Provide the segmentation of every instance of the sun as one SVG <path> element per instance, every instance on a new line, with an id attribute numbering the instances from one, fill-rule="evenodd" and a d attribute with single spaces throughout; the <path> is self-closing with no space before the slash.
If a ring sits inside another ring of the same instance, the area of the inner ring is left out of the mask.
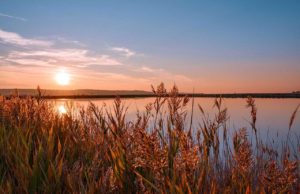
<path id="1" fill-rule="evenodd" d="M 64 71 L 60 70 L 62 71 L 57 72 L 55 75 L 55 79 L 58 85 L 64 86 L 69 85 L 70 81 L 70 74 L 68 72 Z"/>

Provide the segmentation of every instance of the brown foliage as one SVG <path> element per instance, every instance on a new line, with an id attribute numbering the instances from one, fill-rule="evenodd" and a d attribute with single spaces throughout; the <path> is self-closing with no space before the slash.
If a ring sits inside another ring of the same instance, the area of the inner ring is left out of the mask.
<path id="1" fill-rule="evenodd" d="M 84 108 L 69 106 L 67 114 L 59 114 L 55 111 L 53 102 L 42 100 L 40 91 L 37 97 L 29 97 L 25 99 L 20 99 L 17 94 L 9 100 L 0 99 L 0 193 L 259 193 L 297 193 L 299 186 L 299 160 L 287 156 L 288 148 L 284 148 L 282 153 L 274 148 L 261 144 L 253 146 L 247 135 L 247 129 L 242 129 L 236 132 L 232 138 L 228 138 L 226 123 L 228 118 L 227 109 L 223 107 L 221 98 L 215 99 L 215 107 L 218 113 L 212 119 L 207 116 L 199 104 L 199 108 L 202 113 L 200 126 L 193 129 L 196 135 L 191 135 L 190 126 L 187 126 L 187 114 L 186 107 L 190 100 L 186 97 L 179 97 L 178 89 L 175 85 L 168 94 L 162 83 L 153 91 L 156 95 L 154 102 L 147 105 L 143 113 L 138 112 L 136 120 L 127 121 L 127 108 L 120 98 L 116 98 L 112 111 L 105 106 L 98 107 L 91 103 L 88 107 Z M 248 98 L 247 103 L 251 109 L 252 127 L 256 131 L 256 119 L 257 111 L 253 98 Z M 285 156 L 283 161 L 276 159 L 281 154 Z M 222 129 L 223 135 L 218 134 Z"/>

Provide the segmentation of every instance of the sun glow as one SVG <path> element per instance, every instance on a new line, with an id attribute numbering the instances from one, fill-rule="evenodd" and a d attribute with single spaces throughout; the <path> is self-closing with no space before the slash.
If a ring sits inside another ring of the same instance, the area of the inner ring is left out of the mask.
<path id="1" fill-rule="evenodd" d="M 57 107 L 57 109 L 60 114 L 66 114 L 67 112 L 67 111 L 64 105 L 61 105 Z"/>
<path id="2" fill-rule="evenodd" d="M 70 81 L 70 74 L 67 72 L 62 70 L 58 72 L 57 72 L 55 76 L 55 79 L 58 85 L 64 86 L 69 85 Z"/>

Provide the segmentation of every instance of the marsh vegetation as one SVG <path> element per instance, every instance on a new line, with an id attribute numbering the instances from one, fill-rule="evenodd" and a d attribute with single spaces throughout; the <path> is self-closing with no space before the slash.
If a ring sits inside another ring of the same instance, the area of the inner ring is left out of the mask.
<path id="1" fill-rule="evenodd" d="M 155 96 L 154 102 L 147 104 L 144 112 L 137 112 L 135 120 L 126 120 L 127 108 L 120 98 L 116 98 L 112 109 L 97 106 L 92 103 L 75 111 L 69 109 L 62 114 L 55 111 L 53 103 L 42 99 L 40 91 L 35 97 L 20 98 L 16 96 L 9 99 L 3 98 L 0 103 L 0 193 L 298 193 L 300 188 L 299 165 L 300 146 L 299 141 L 291 141 L 292 136 L 290 132 L 297 115 L 298 106 L 292 114 L 288 126 L 289 132 L 280 147 L 273 147 L 261 140 L 256 125 L 258 107 L 256 107 L 255 100 L 250 97 L 245 100 L 245 104 L 249 110 L 249 129 L 243 128 L 236 130 L 233 135 L 228 133 L 228 113 L 222 102 L 222 98 L 216 98 L 214 104 L 217 113 L 212 117 L 208 117 L 200 104 L 195 104 L 192 98 L 181 96 L 175 85 L 168 93 L 163 84 L 152 89 Z M 193 103 L 193 109 L 199 109 L 202 114 L 201 121 L 197 128 L 193 127 L 193 119 L 187 116 L 187 103 Z M 254 139 L 249 138 L 249 133 L 254 133 Z"/>

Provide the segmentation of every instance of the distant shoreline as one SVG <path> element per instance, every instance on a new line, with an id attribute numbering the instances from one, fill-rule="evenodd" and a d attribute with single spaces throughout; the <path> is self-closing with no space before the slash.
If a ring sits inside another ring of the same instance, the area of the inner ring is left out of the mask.
<path id="1" fill-rule="evenodd" d="M 184 96 L 200 98 L 215 98 L 219 97 L 226 98 L 246 98 L 250 96 L 254 98 L 300 98 L 300 93 L 237 93 L 215 94 L 196 94 L 186 93 L 182 93 L 178 95 L 180 96 Z M 40 98 L 47 99 L 95 99 L 114 98 L 118 97 L 123 98 L 145 98 L 156 97 L 156 95 L 152 94 L 132 94 L 134 95 L 128 94 L 112 94 L 108 95 L 56 95 L 45 95 Z M 20 98 L 25 98 L 29 96 L 35 97 L 37 95 L 19 95 Z M 9 99 L 12 95 L 8 96 L 5 97 Z"/>
<path id="2" fill-rule="evenodd" d="M 29 96 L 36 97 L 40 91 L 42 99 L 95 99 L 114 98 L 118 97 L 123 98 L 147 98 L 157 96 L 153 92 L 140 90 L 93 90 L 89 89 L 67 90 L 49 90 L 41 89 L 38 93 L 38 90 L 34 89 L 0 89 L 0 96 L 4 96 L 9 99 L 12 96 L 18 96 L 22 98 L 25 98 Z M 219 97 L 226 98 L 246 98 L 250 96 L 254 98 L 300 98 L 300 92 L 280 93 L 194 93 L 184 92 L 179 94 L 179 96 L 186 96 L 191 97 L 204 98 L 208 97 L 213 98 Z"/>

